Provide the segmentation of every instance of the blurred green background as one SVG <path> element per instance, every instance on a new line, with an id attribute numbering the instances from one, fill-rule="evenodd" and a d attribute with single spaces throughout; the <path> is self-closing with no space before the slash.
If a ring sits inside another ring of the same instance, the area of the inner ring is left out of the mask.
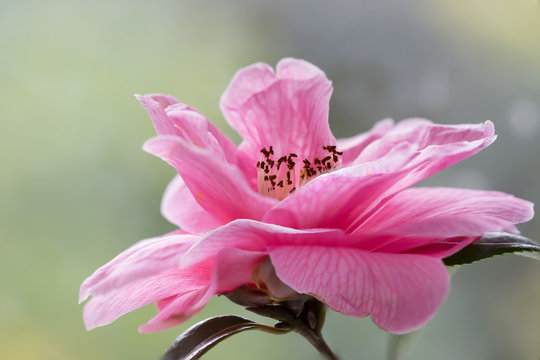
<path id="1" fill-rule="evenodd" d="M 308 59 L 324 70 L 336 87 L 331 104 L 331 125 L 336 136 L 349 136 L 367 129 L 380 118 L 421 116 L 445 123 L 494 121 L 499 138 L 496 143 L 482 153 L 430 179 L 427 184 L 501 190 L 540 203 L 540 6 L 537 1 L 520 0 L 426 1 L 222 1 L 130 1 L 4 0 L 0 1 L 0 156 L 2 167 L 0 181 L 0 359 L 157 359 L 180 332 L 206 317 L 226 313 L 246 314 L 225 299 L 217 298 L 186 324 L 157 334 L 139 335 L 136 328 L 155 314 L 153 305 L 129 314 L 109 326 L 85 332 L 77 299 L 79 284 L 99 266 L 138 240 L 164 233 L 173 229 L 158 213 L 163 190 L 174 173 L 172 168 L 140 150 L 143 142 L 155 134 L 148 116 L 132 95 L 134 93 L 166 92 L 202 111 L 237 142 L 239 138 L 224 121 L 218 107 L 219 98 L 236 69 L 260 60 L 274 65 L 284 55 Z M 540 263 L 514 255 L 463 267 L 453 278 L 451 295 L 424 333 L 412 359 L 536 359 L 540 354 Z M 319 357 L 300 336 L 247 333 L 231 338 L 207 354 L 206 359 L 304 359 Z M 330 312 L 325 329 L 327 341 L 343 359 L 384 359 L 387 336 L 367 319 L 352 319 Z M 528 236 L 540 241 L 540 221 L 534 220 L 519 227 Z"/>

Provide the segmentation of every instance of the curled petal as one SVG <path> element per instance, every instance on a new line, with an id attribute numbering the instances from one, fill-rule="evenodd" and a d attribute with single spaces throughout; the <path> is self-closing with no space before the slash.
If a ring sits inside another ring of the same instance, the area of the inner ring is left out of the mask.
<path id="1" fill-rule="evenodd" d="M 199 112 L 187 105 L 181 103 L 172 97 L 165 95 L 156 94 L 152 95 L 136 95 L 137 98 L 145 108 L 149 114 L 153 122 L 158 135 L 168 135 L 177 136 L 188 142 L 200 147 L 211 150 L 215 156 L 224 159 L 232 163 L 236 163 L 236 148 L 232 141 L 228 138 Z"/>
<path id="2" fill-rule="evenodd" d="M 366 163 L 385 156 L 398 144 L 407 143 L 412 144 L 420 159 L 424 153 L 441 153 L 441 167 L 445 168 L 474 154 L 492 143 L 495 139 L 494 126 L 491 120 L 478 124 L 445 125 L 435 124 L 428 120 L 414 118 L 404 120 L 398 123 L 382 137 L 369 144 L 356 159 L 354 163 Z"/>
<path id="3" fill-rule="evenodd" d="M 441 260 L 434 257 L 411 254 L 372 253 L 357 249 L 301 246 L 278 247 L 269 253 L 279 279 L 298 292 L 312 294 L 333 309 L 349 316 L 364 317 L 370 314 L 374 322 L 383 329 L 393 333 L 406 333 L 417 329 L 426 324 L 434 315 L 444 300 L 449 290 L 449 276 Z"/>
<path id="4" fill-rule="evenodd" d="M 172 122 L 168 117 L 165 111 L 166 108 L 171 105 L 178 104 L 178 100 L 171 96 L 160 94 L 141 95 L 137 94 L 135 96 L 147 111 L 151 118 L 155 129 L 158 134 L 169 135 L 173 135 L 177 133 Z"/>

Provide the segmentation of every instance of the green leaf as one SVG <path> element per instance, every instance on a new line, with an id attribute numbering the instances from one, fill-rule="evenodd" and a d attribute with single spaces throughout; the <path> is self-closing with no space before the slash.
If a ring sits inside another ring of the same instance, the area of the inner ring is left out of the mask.
<path id="1" fill-rule="evenodd" d="M 218 343 L 228 337 L 239 332 L 252 329 L 260 330 L 276 334 L 282 334 L 291 330 L 286 329 L 277 328 L 254 322 L 248 319 L 233 315 L 225 315 L 207 319 L 200 322 L 191 327 L 178 337 L 163 356 L 161 360 L 194 360 L 198 359 L 206 352 Z"/>
<path id="2" fill-rule="evenodd" d="M 503 232 L 487 233 L 481 238 L 475 242 L 467 246 L 458 252 L 448 257 L 443 259 L 445 265 L 450 266 L 466 264 L 503 254 L 512 253 L 533 258 L 540 260 L 540 244 L 530 239 L 520 235 Z"/>

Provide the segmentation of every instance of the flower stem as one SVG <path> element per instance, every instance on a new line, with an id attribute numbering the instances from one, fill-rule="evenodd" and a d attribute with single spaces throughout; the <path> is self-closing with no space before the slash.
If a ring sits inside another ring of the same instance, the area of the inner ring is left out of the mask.
<path id="1" fill-rule="evenodd" d="M 338 360 L 338 358 L 332 351 L 322 337 L 322 336 L 316 334 L 309 329 L 304 328 L 300 328 L 295 331 L 305 338 L 323 355 L 330 360 Z"/>

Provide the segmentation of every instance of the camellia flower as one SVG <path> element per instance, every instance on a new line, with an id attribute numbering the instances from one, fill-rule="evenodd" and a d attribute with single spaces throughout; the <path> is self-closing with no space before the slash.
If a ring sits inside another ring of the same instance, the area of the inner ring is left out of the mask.
<path id="1" fill-rule="evenodd" d="M 355 317 L 370 316 L 378 326 L 392 333 L 406 333 L 421 327 L 433 317 L 449 291 L 449 275 L 442 260 L 480 238 L 486 232 L 503 231 L 517 232 L 515 224 L 532 219 L 532 203 L 500 192 L 434 187 L 410 187 L 418 182 L 480 151 L 495 140 L 493 124 L 438 125 L 423 119 L 407 119 L 396 124 L 390 119 L 379 122 L 369 132 L 345 139 L 335 139 L 328 125 L 329 100 L 332 92 L 331 83 L 320 69 L 305 61 L 287 58 L 279 61 L 276 72 L 266 64 L 258 63 L 241 70 L 235 75 L 221 100 L 221 109 L 228 122 L 244 139 L 238 148 L 199 112 L 166 95 L 137 96 L 152 118 L 158 136 L 145 143 L 144 149 L 174 166 L 179 174 L 168 186 L 162 202 L 163 216 L 182 229 L 163 236 L 139 242 L 100 268 L 81 285 L 80 301 L 92 295 L 84 310 L 84 320 L 88 329 L 108 324 L 124 314 L 144 305 L 155 302 L 159 313 L 140 328 L 140 332 L 153 332 L 179 324 L 198 311 L 216 294 L 226 294 L 244 285 L 264 291 L 269 299 L 280 301 L 299 294 L 309 294 L 336 311 Z"/>

